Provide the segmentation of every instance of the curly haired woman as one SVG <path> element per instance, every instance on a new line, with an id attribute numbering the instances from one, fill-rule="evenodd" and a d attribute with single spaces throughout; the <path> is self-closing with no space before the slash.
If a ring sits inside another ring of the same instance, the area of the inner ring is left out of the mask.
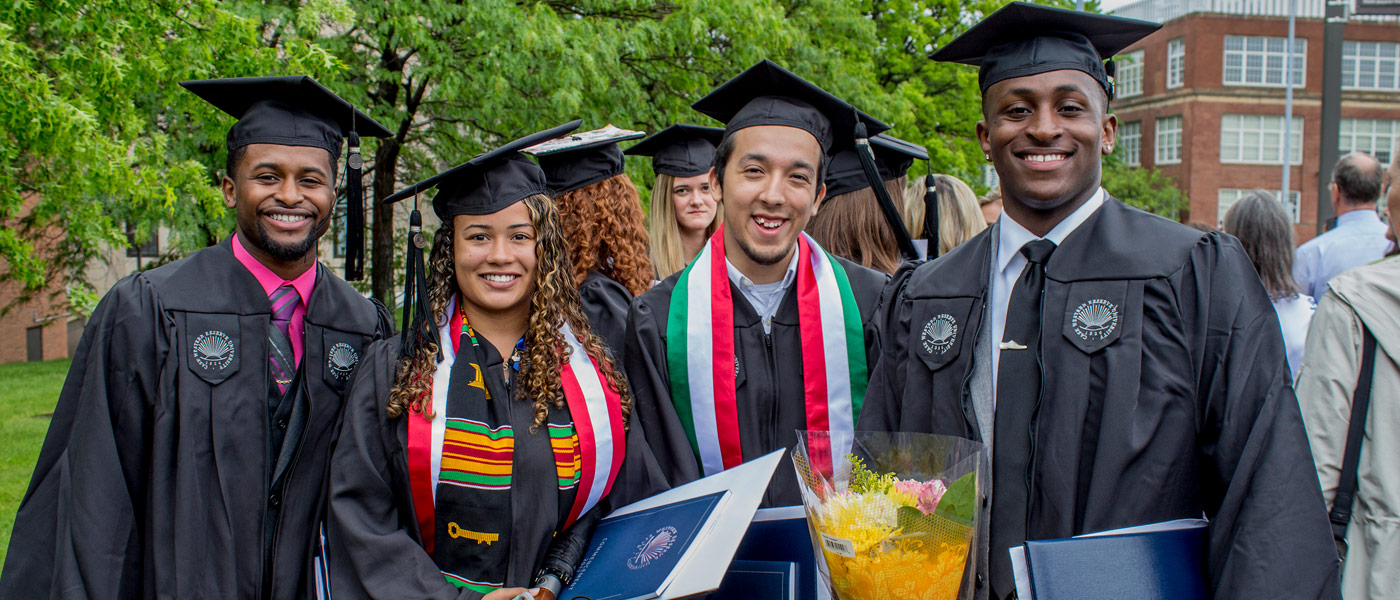
<path id="1" fill-rule="evenodd" d="M 625 381 L 584 316 L 574 284 L 559 215 L 545 193 L 543 173 L 517 149 L 576 128 L 577 122 L 515 141 L 388 198 L 389 202 L 437 186 L 434 209 L 443 222 L 434 237 L 425 283 L 408 282 L 427 296 L 405 310 L 418 315 L 403 337 L 370 346 L 350 386 L 343 422 L 332 460 L 326 536 L 326 584 L 334 598 L 420 598 L 508 600 L 520 594 L 550 599 L 567 583 L 626 469 L 643 468 L 645 443 L 625 443 L 632 401 Z"/>
<path id="2" fill-rule="evenodd" d="M 663 279 L 681 270 L 697 255 L 722 222 L 722 214 L 718 206 L 718 195 L 711 192 L 709 178 L 716 147 L 721 140 L 724 129 L 678 124 L 667 128 L 627 149 L 624 153 L 630 155 L 651 156 L 653 169 L 656 176 L 651 193 L 648 229 L 651 242 L 651 258 L 657 272 L 657 279 Z"/>
<path id="3" fill-rule="evenodd" d="M 640 137 L 642 133 L 616 129 L 611 127 L 547 143 L 526 150 L 536 155 L 547 179 L 547 185 L 558 207 L 573 266 L 573 278 L 592 326 L 615 353 L 621 351 L 627 316 L 632 299 L 650 288 L 656 275 L 648 254 L 648 239 L 638 191 L 624 172 L 624 159 L 617 142 Z"/>

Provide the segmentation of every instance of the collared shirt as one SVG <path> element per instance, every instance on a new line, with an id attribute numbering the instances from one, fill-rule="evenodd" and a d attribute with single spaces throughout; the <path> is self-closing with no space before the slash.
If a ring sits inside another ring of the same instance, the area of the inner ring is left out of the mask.
<path id="1" fill-rule="evenodd" d="M 761 319 L 765 333 L 771 333 L 771 320 L 778 308 L 787 290 L 794 283 L 799 253 L 795 247 L 783 278 L 777 282 L 762 284 L 755 283 L 742 273 L 726 257 L 726 264 L 729 278 L 739 289 Z"/>
<path id="2" fill-rule="evenodd" d="M 284 280 L 250 254 L 235 232 L 232 246 L 234 254 L 238 261 L 253 274 L 268 296 L 275 290 L 285 283 L 290 283 L 301 297 L 293 311 L 288 332 L 294 352 L 294 361 L 299 364 L 303 348 L 304 318 L 307 311 L 307 302 L 314 288 L 317 270 L 315 264 L 293 280 Z"/>
<path id="3" fill-rule="evenodd" d="M 1383 258 L 1391 248 L 1391 242 L 1385 238 L 1387 226 L 1380 218 L 1375 209 L 1360 209 L 1347 212 L 1337 217 L 1337 225 L 1334 229 L 1319 236 L 1300 246 L 1295 252 L 1293 275 L 1303 294 L 1320 299 L 1326 293 L 1328 281 L 1345 270 L 1370 263 Z"/>
<path id="4" fill-rule="evenodd" d="M 1006 313 L 1012 291 L 1028 260 L 1019 252 L 1022 246 L 1037 239 L 1047 239 L 1059 245 L 1080 225 L 1090 217 L 1104 202 L 1105 192 L 1101 187 L 1093 196 L 1048 232 L 1044 238 L 1040 238 L 1013 220 L 1004 210 L 999 219 L 999 235 L 991 275 L 992 371 L 991 383 L 993 403 L 995 403 L 1000 351 L 1006 320 Z M 1026 340 L 1015 340 L 1025 345 Z"/>

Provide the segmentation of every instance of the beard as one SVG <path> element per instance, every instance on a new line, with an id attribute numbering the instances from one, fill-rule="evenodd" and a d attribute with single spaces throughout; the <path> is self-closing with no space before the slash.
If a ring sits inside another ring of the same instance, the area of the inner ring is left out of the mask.
<path id="1" fill-rule="evenodd" d="M 734 238 L 742 252 L 752 261 L 756 264 L 763 266 L 770 266 L 783 261 L 789 258 L 789 254 L 793 249 L 793 243 L 781 249 L 767 250 L 767 251 L 752 247 L 741 235 Z"/>
<path id="2" fill-rule="evenodd" d="M 257 227 L 258 239 L 256 243 L 274 259 L 283 262 L 293 262 L 303 258 L 314 248 L 317 242 L 328 226 L 329 222 L 329 217 L 325 222 L 319 223 L 309 230 L 305 238 L 298 242 L 288 244 L 284 244 L 271 241 L 266 227 L 260 222 Z"/>

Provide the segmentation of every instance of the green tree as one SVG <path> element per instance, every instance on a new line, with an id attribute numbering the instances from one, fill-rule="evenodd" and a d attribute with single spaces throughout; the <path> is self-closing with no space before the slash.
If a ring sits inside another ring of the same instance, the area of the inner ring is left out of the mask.
<path id="1" fill-rule="evenodd" d="M 1187 197 L 1173 179 L 1163 174 L 1155 168 L 1147 168 L 1128 165 L 1115 153 L 1104 158 L 1102 173 L 1102 185 L 1104 189 L 1125 203 L 1173 220 L 1178 220 L 1180 212 L 1186 205 Z"/>
<path id="2" fill-rule="evenodd" d="M 154 234 L 160 224 L 170 227 L 169 256 L 177 256 L 215 242 L 231 228 L 210 165 L 221 164 L 224 135 L 230 120 L 176 85 L 182 79 L 298 71 L 320 74 L 336 69 L 335 58 L 304 42 L 284 40 L 274 48 L 260 42 L 256 23 L 235 15 L 213 0 L 179 2 L 124 0 L 86 1 L 11 2 L 0 5 L 0 134 L 0 257 L 6 266 L 0 280 L 17 283 L 22 291 L 12 305 L 28 301 L 51 281 L 64 282 L 73 307 L 84 313 L 97 298 L 80 274 L 105 246 L 126 246 L 125 225 L 137 228 L 139 239 Z"/>

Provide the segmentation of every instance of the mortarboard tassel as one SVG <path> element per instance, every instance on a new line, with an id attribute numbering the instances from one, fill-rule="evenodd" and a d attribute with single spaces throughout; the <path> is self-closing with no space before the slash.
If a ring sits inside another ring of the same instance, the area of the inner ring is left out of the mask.
<path id="1" fill-rule="evenodd" d="M 857 116 L 855 130 L 856 153 L 888 224 L 895 237 L 897 245 L 906 262 L 918 260 L 918 253 L 879 174 L 868 138 L 866 126 Z"/>
<path id="2" fill-rule="evenodd" d="M 415 206 L 410 215 L 409 239 L 407 244 L 406 271 L 402 318 L 401 356 L 412 358 L 418 356 L 419 352 L 429 344 L 438 345 L 438 360 L 441 361 L 443 357 L 435 323 L 432 319 L 427 305 L 428 299 L 423 247 L 427 244 L 422 229 L 422 215 Z"/>
<path id="3" fill-rule="evenodd" d="M 939 207 L 935 176 L 930 174 L 925 176 L 926 190 L 924 198 L 925 207 L 924 226 L 925 238 L 928 242 L 927 249 L 927 260 L 933 260 L 939 256 L 940 233 L 939 228 Z"/>
<path id="4" fill-rule="evenodd" d="M 345 279 L 349 281 L 357 281 L 363 278 L 364 264 L 364 239 L 365 219 L 364 215 L 362 171 L 363 161 L 360 151 L 360 140 L 358 134 L 352 130 L 349 134 L 349 151 L 347 156 L 346 203 L 346 242 Z"/>
<path id="5" fill-rule="evenodd" d="M 1109 102 L 1115 99 L 1116 92 L 1116 64 L 1111 58 L 1104 64 L 1107 83 L 1107 93 Z"/>

